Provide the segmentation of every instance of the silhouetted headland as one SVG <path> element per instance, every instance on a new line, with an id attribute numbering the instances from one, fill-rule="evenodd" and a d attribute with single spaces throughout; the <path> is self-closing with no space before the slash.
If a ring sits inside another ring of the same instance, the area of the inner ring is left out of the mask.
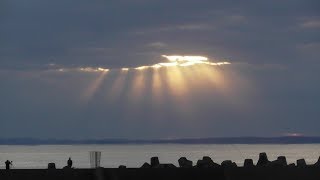
<path id="1" fill-rule="evenodd" d="M 52 179 L 89 180 L 93 179 L 104 180 L 114 180 L 137 179 L 143 180 L 152 179 L 178 179 L 187 180 L 204 179 L 227 180 L 251 180 L 252 179 L 267 180 L 271 179 L 276 180 L 284 180 L 288 179 L 293 180 L 320 180 L 320 156 L 316 163 L 308 165 L 304 159 L 298 159 L 296 163 L 288 164 L 285 156 L 280 156 L 273 161 L 269 160 L 266 153 L 260 153 L 258 160 L 255 165 L 252 159 L 245 159 L 244 165 L 240 167 L 234 162 L 230 160 L 225 160 L 220 164 L 213 161 L 211 157 L 205 156 L 194 164 L 193 162 L 185 157 L 178 158 L 179 167 L 177 167 L 173 164 L 160 162 L 159 157 L 151 157 L 150 162 L 146 162 L 139 168 L 128 168 L 124 165 L 120 165 L 119 168 L 103 168 L 101 167 L 89 169 L 76 169 L 72 167 L 72 161 L 69 157 L 67 164 L 63 169 L 57 169 L 54 163 L 48 163 L 48 169 L 32 169 L 28 170 L 18 169 L 13 169 L 0 170 L 0 180 L 19 179 Z"/>

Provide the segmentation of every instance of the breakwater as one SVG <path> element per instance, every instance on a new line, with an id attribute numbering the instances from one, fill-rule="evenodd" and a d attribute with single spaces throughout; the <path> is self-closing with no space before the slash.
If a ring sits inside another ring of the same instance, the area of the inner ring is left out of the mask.
<path id="1" fill-rule="evenodd" d="M 277 179 L 282 180 L 289 179 L 320 180 L 320 157 L 315 164 L 306 164 L 305 159 L 298 159 L 295 163 L 287 164 L 285 156 L 279 156 L 276 160 L 270 161 L 268 158 L 266 153 L 260 153 L 258 161 L 254 162 L 250 159 L 246 159 L 243 166 L 239 167 L 235 163 L 230 160 L 224 160 L 221 164 L 215 163 L 210 157 L 206 156 L 194 163 L 183 156 L 178 160 L 179 164 L 179 168 L 172 164 L 162 164 L 157 157 L 152 157 L 149 162 L 144 163 L 140 168 L 128 168 L 122 165 L 117 168 L 108 168 L 80 169 L 76 169 L 67 166 L 62 169 L 56 169 L 52 162 L 48 164 L 48 169 L 31 169 L 33 170 L 20 169 L 0 170 L 0 180 L 19 179 L 32 179 L 36 180 L 44 179 L 89 180 L 93 179 L 104 180 L 141 179 L 139 180 L 150 179 L 180 179 L 184 180 L 205 179 L 218 179 L 225 180 L 252 179 Z"/>

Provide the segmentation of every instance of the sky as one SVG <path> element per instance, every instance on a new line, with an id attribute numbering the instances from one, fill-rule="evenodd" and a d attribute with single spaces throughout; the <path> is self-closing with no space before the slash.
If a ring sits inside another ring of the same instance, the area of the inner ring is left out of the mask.
<path id="1" fill-rule="evenodd" d="M 0 5 L 0 137 L 5 138 L 25 137 L 69 139 L 106 138 L 120 138 L 141 139 L 160 138 L 164 139 L 179 138 L 261 136 L 278 136 L 296 134 L 308 136 L 320 136 L 320 82 L 320 2 L 316 0 L 248 0 L 244 1 L 192 0 L 81 0 L 1 0 Z M 198 56 L 207 57 L 209 63 L 226 62 L 231 64 L 211 66 L 207 64 L 197 64 L 185 67 L 180 66 L 155 68 L 148 67 L 157 64 L 170 62 L 163 55 Z"/>

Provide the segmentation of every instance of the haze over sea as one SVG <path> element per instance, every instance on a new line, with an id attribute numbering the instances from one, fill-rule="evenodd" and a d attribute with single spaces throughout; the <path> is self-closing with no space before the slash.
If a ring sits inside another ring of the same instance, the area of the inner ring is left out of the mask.
<path id="1" fill-rule="evenodd" d="M 204 156 L 210 156 L 216 162 L 220 163 L 224 160 L 231 160 L 235 162 L 239 165 L 243 164 L 244 159 L 251 158 L 256 162 L 260 152 L 266 152 L 271 161 L 282 155 L 286 156 L 289 163 L 295 163 L 297 159 L 304 158 L 308 164 L 312 164 L 316 162 L 320 155 L 320 144 L 256 144 L 252 145 L 240 144 L 204 144 L 191 145 L 175 144 L 148 144 L 144 145 L 127 144 L 123 145 L 39 145 L 35 146 L 15 145 L 0 145 L 0 168 L 4 169 L 4 161 L 8 159 L 13 161 L 13 168 L 25 169 L 46 168 L 48 163 L 52 162 L 56 163 L 57 168 L 61 168 L 66 165 L 67 158 L 72 157 L 75 168 L 90 168 L 89 151 L 102 151 L 101 164 L 102 167 L 117 167 L 120 165 L 125 165 L 128 167 L 140 167 L 144 162 L 148 162 L 152 156 L 158 156 L 161 163 L 171 163 L 178 165 L 177 161 L 180 157 L 184 156 L 196 163 L 196 161 Z"/>

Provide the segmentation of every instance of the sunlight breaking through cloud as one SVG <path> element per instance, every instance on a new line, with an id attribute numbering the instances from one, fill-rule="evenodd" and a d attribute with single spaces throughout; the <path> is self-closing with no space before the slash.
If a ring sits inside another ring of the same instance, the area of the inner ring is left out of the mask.
<path id="1" fill-rule="evenodd" d="M 129 67 L 116 68 L 108 69 L 110 68 L 96 67 L 89 67 L 69 68 L 64 68 L 56 69 L 56 71 L 61 72 L 75 71 L 86 72 L 107 72 L 111 70 L 129 71 L 130 70 L 145 70 L 149 68 L 157 69 L 161 68 L 180 67 L 194 66 L 195 65 L 202 64 L 206 65 L 215 66 L 228 65 L 232 63 L 228 62 L 211 62 L 210 63 L 209 58 L 202 56 L 189 56 L 169 55 L 162 55 L 163 58 L 167 59 L 167 62 L 161 62 L 156 64 L 150 65 L 144 65 L 142 66 L 129 68 Z"/>
<path id="2" fill-rule="evenodd" d="M 187 119 L 192 117 L 197 108 L 193 102 L 198 101 L 199 95 L 206 94 L 210 95 L 215 94 L 223 98 L 227 103 L 240 104 L 243 109 L 242 99 L 236 96 L 239 90 L 235 91 L 232 81 L 234 78 L 229 76 L 227 72 L 233 69 L 223 68 L 214 68 L 231 64 L 223 60 L 219 61 L 214 58 L 210 58 L 203 56 L 190 56 L 168 55 L 162 55 L 159 62 L 154 64 L 140 64 L 140 66 L 132 66 L 126 65 L 115 68 L 99 66 L 95 67 L 74 67 L 68 68 L 58 65 L 50 66 L 49 72 L 68 73 L 75 73 L 77 77 L 83 79 L 82 83 L 85 83 L 79 99 L 82 104 L 96 103 L 106 100 L 109 104 L 118 103 L 123 103 L 123 111 L 125 115 L 131 118 L 139 118 L 138 115 L 144 111 L 142 107 L 147 104 L 152 104 L 150 111 L 158 113 L 160 108 L 166 103 L 172 104 L 174 108 L 173 112 L 183 119 Z M 155 119 L 161 120 L 162 114 Z M 190 124 L 194 122 L 189 121 L 184 123 Z"/>

